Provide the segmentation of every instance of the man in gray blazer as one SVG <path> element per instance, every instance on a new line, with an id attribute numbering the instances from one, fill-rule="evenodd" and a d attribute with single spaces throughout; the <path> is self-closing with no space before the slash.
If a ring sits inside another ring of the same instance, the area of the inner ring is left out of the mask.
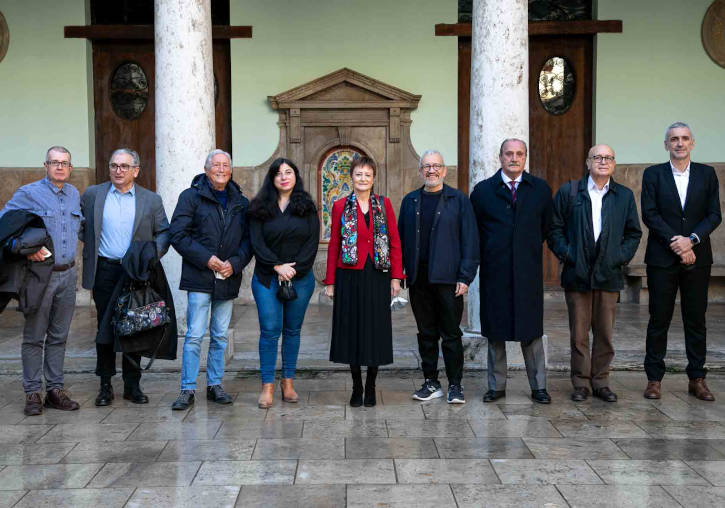
<path id="1" fill-rule="evenodd" d="M 86 221 L 80 237 L 84 241 L 82 287 L 91 290 L 96 308 L 99 327 L 110 301 L 116 284 L 123 272 L 121 262 L 132 241 L 155 241 L 160 259 L 169 248 L 169 224 L 159 195 L 134 183 L 140 169 L 139 155 L 134 151 L 123 147 L 113 152 L 109 165 L 110 181 L 89 187 L 81 198 L 81 208 Z M 116 356 L 113 345 L 96 343 L 97 355 L 96 375 L 100 376 L 100 390 L 95 402 L 96 406 L 109 406 L 114 397 L 111 381 L 112 376 L 116 374 Z M 127 354 L 122 357 L 122 375 L 124 382 L 123 398 L 138 404 L 148 403 L 148 398 L 140 389 L 140 354 Z"/>

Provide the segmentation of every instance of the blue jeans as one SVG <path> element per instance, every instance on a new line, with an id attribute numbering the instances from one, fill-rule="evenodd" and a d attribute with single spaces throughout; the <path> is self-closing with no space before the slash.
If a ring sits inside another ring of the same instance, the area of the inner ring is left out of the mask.
<path id="1" fill-rule="evenodd" d="M 232 314 L 233 306 L 233 300 L 212 300 L 211 294 L 198 292 L 188 292 L 187 329 L 183 350 L 181 384 L 181 390 L 195 390 L 200 364 L 200 357 L 201 343 L 209 322 L 209 315 L 211 309 L 211 320 L 209 325 L 210 339 L 206 370 L 207 386 L 220 385 L 223 377 L 225 364 L 224 353 L 226 348 L 228 329 Z"/>
<path id="2" fill-rule="evenodd" d="M 289 379 L 294 378 L 300 342 L 300 333 L 307 307 L 315 287 L 315 281 L 311 271 L 300 279 L 291 281 L 297 293 L 296 300 L 281 302 L 276 295 L 279 285 L 277 278 L 273 279 L 268 289 L 259 281 L 255 275 L 252 280 L 252 290 L 257 305 L 260 328 L 259 350 L 260 362 L 260 370 L 262 383 L 274 383 L 279 335 L 282 334 L 282 378 Z"/>

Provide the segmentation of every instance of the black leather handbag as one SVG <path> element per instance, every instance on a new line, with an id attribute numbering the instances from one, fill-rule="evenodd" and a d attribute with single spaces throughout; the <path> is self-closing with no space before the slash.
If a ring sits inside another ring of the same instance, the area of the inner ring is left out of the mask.
<path id="1" fill-rule="evenodd" d="M 279 287 L 277 291 L 277 298 L 281 301 L 291 301 L 297 299 L 297 294 L 296 290 L 290 281 L 281 281 Z"/>
<path id="2" fill-rule="evenodd" d="M 117 302 L 112 322 L 114 331 L 117 337 L 124 337 L 166 325 L 170 322 L 169 310 L 165 302 L 156 291 L 152 289 L 148 283 L 135 283 L 122 293 Z"/>

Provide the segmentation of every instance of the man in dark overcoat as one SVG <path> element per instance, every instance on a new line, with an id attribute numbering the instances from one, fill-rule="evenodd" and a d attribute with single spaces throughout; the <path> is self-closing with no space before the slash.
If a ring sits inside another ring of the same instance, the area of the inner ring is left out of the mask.
<path id="1" fill-rule="evenodd" d="M 524 141 L 517 139 L 507 139 L 502 143 L 499 154 L 501 169 L 488 179 L 478 183 L 470 196 L 478 224 L 480 244 L 480 313 L 482 334 L 488 339 L 488 377 L 489 389 L 484 396 L 484 402 L 491 402 L 505 396 L 507 364 L 506 355 L 506 341 L 520 342 L 534 402 L 550 403 L 551 399 L 546 389 L 545 354 L 542 341 L 543 329 L 543 243 L 547 235 L 552 215 L 552 202 L 551 189 L 545 181 L 524 171 L 527 155 L 527 147 Z"/>

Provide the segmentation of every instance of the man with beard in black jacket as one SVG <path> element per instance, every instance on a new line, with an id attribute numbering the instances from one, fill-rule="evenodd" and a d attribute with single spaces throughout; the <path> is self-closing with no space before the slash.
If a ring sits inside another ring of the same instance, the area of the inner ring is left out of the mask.
<path id="1" fill-rule="evenodd" d="M 221 386 L 224 370 L 224 355 L 233 306 L 233 299 L 237 297 L 241 283 L 243 270 L 250 260 L 252 253 L 246 216 L 248 202 L 237 183 L 231 180 L 232 170 L 231 155 L 217 148 L 208 154 L 204 167 L 204 173 L 194 177 L 190 188 L 181 193 L 171 221 L 170 230 L 171 243 L 183 259 L 180 289 L 188 291 L 187 327 L 183 351 L 180 395 L 172 405 L 173 410 L 185 410 L 193 404 L 200 361 L 201 341 L 209 326 L 210 340 L 207 365 L 207 399 L 222 404 L 232 404 L 232 399 Z"/>

